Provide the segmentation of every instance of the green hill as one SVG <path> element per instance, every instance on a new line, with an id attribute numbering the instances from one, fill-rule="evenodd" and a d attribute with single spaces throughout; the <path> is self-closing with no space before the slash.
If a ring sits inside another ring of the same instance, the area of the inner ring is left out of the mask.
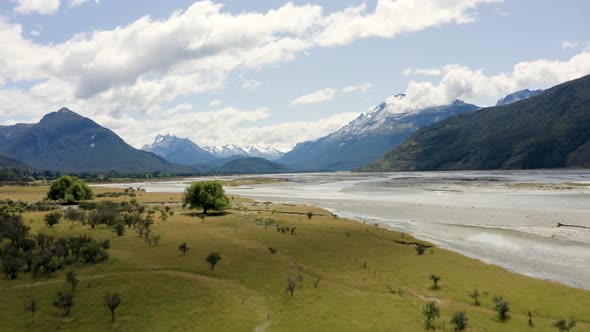
<path id="1" fill-rule="evenodd" d="M 288 171 L 286 167 L 282 165 L 268 160 L 263 158 L 241 158 L 230 161 L 218 169 L 222 172 L 227 173 L 237 174 L 276 173 Z"/>
<path id="2" fill-rule="evenodd" d="M 460 115 L 421 129 L 408 138 L 405 142 L 376 162 L 361 168 L 360 171 L 401 171 L 511 169 L 560 168 L 583 168 L 590 167 L 590 76 L 586 76 L 554 87 L 536 96 L 504 106 L 486 108 L 473 113 Z"/>
<path id="3" fill-rule="evenodd" d="M 0 150 L 1 154 L 17 160 L 37 169 L 70 172 L 107 171 L 132 172 L 160 171 L 165 172 L 184 172 L 190 168 L 172 164 L 153 154 L 135 149 L 126 143 L 112 131 L 101 126 L 89 119 L 81 116 L 63 107 L 59 111 L 50 113 L 44 116 L 39 123 L 30 125 L 19 125 L 0 128 L 0 135 L 4 140 Z"/>

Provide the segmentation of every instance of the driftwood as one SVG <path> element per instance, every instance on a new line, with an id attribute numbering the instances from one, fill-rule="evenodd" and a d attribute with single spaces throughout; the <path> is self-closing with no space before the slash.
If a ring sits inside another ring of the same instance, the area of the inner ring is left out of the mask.
<path id="1" fill-rule="evenodd" d="M 577 225 L 565 224 L 559 223 L 558 222 L 557 227 L 570 227 L 575 228 L 590 229 L 590 227 L 586 226 Z"/>

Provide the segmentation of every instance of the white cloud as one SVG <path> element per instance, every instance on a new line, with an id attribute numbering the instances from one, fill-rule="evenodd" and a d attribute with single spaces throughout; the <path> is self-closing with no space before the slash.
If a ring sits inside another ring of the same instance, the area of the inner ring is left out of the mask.
<path id="1" fill-rule="evenodd" d="M 16 4 L 14 11 L 21 14 L 29 14 L 36 13 L 42 15 L 50 15 L 56 12 L 59 8 L 60 4 L 60 0 L 10 0 Z"/>
<path id="2" fill-rule="evenodd" d="M 580 43 L 579 42 L 571 41 L 562 41 L 561 45 L 563 49 L 574 49 L 579 47 L 580 45 Z"/>
<path id="3" fill-rule="evenodd" d="M 153 128 L 167 129 L 166 122 L 170 110 L 162 106 L 176 103 L 182 97 L 222 88 L 227 78 L 237 71 L 244 72 L 288 61 L 315 48 L 349 44 L 361 38 L 374 37 L 391 38 L 400 34 L 426 29 L 444 24 L 462 24 L 475 21 L 476 6 L 497 0 L 422 0 L 418 6 L 414 0 L 379 0 L 373 12 L 365 6 L 352 7 L 326 14 L 321 6 L 308 4 L 300 5 L 290 3 L 266 12 L 243 12 L 236 14 L 224 10 L 222 6 L 211 1 L 195 2 L 186 9 L 177 11 L 164 19 L 154 19 L 147 16 L 111 30 L 98 30 L 88 34 L 79 34 L 61 43 L 43 44 L 25 36 L 22 26 L 0 16 L 0 41 L 9 46 L 0 49 L 0 118 L 27 119 L 36 120 L 45 113 L 65 105 L 85 115 L 115 124 L 146 117 L 153 122 Z M 50 14 L 59 11 L 60 0 L 15 0 L 15 12 Z M 327 89 L 314 100 L 333 99 L 338 90 Z M 123 137 L 136 143 L 141 134 L 136 135 L 121 126 Z M 211 121 L 202 132 L 216 132 L 223 121 Z M 32 88 L 2 88 L 4 82 L 23 83 L 13 86 L 32 86 Z M 70 6 L 83 4 L 80 0 L 68 0 Z M 180 128 L 185 124 L 181 121 L 176 125 Z M 257 83 L 245 85 L 251 88 Z"/>
<path id="4" fill-rule="evenodd" d="M 405 91 L 406 97 L 393 103 L 399 105 L 401 110 L 405 107 L 424 107 L 447 104 L 456 99 L 460 99 L 468 101 L 475 99 L 490 99 L 495 100 L 508 94 L 526 88 L 545 88 L 590 74 L 590 52 L 582 52 L 564 61 L 543 59 L 539 60 L 521 62 L 514 65 L 512 72 L 505 72 L 494 75 L 486 75 L 483 69 L 471 69 L 467 67 L 455 65 L 449 65 L 442 68 L 443 76 L 439 83 L 411 81 Z"/>
<path id="5" fill-rule="evenodd" d="M 245 90 L 249 91 L 253 91 L 259 88 L 260 87 L 262 83 L 260 81 L 254 80 L 247 80 L 242 82 L 242 88 Z"/>
<path id="6" fill-rule="evenodd" d="M 347 86 L 341 89 L 341 92 L 345 93 L 358 92 L 356 91 L 365 92 L 372 88 L 372 83 L 363 83 L 365 84 L 353 85 Z"/>
<path id="7" fill-rule="evenodd" d="M 426 76 L 439 76 L 442 74 L 442 70 L 434 68 L 417 68 L 415 69 L 411 68 L 407 68 L 402 71 L 402 74 L 405 76 L 421 75 Z"/>
<path id="8" fill-rule="evenodd" d="M 319 90 L 309 94 L 301 96 L 292 101 L 290 105 L 295 106 L 313 104 L 323 103 L 333 99 L 336 95 L 337 90 L 329 88 Z"/>
<path id="9" fill-rule="evenodd" d="M 208 105 L 212 107 L 217 107 L 221 105 L 222 105 L 222 101 L 218 100 L 212 100 Z"/>

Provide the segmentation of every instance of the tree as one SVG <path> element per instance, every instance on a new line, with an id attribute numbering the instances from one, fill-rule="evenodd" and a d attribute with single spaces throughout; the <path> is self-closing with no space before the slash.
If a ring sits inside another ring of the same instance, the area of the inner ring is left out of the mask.
<path id="1" fill-rule="evenodd" d="M 57 300 L 54 300 L 53 303 L 54 306 L 63 310 L 64 310 L 64 316 L 69 316 L 71 309 L 71 308 L 74 304 L 73 298 L 73 294 L 67 293 L 58 292 L 57 295 Z"/>
<path id="2" fill-rule="evenodd" d="M 2 265 L 2 270 L 6 275 L 8 279 L 16 279 L 18 275 L 18 272 L 25 263 L 24 259 L 21 257 L 23 256 L 20 249 L 13 244 L 8 244 L 1 248 L 0 249 L 0 261 Z"/>
<path id="3" fill-rule="evenodd" d="M 227 209 L 230 205 L 229 200 L 225 194 L 220 181 L 203 181 L 194 183 L 188 188 L 186 189 L 183 201 L 183 206 L 187 206 L 192 209 L 198 208 L 202 208 L 205 215 L 210 210 L 222 211 Z"/>
<path id="4" fill-rule="evenodd" d="M 24 308 L 26 312 L 30 312 L 32 316 L 32 321 L 34 321 L 35 313 L 39 310 L 39 306 L 36 299 L 35 298 L 31 298 L 25 303 Z"/>
<path id="5" fill-rule="evenodd" d="M 480 295 L 478 290 L 477 288 L 468 294 L 471 298 L 475 299 L 474 300 L 474 304 L 475 306 L 479 306 L 480 305 L 479 300 Z"/>
<path id="6" fill-rule="evenodd" d="M 425 247 L 424 245 L 420 243 L 418 244 L 417 244 L 415 248 L 417 253 L 417 255 L 423 255 L 426 249 L 426 245 Z"/>
<path id="7" fill-rule="evenodd" d="M 466 329 L 468 319 L 465 312 L 461 311 L 462 312 L 454 312 L 450 322 L 455 325 L 455 331 L 462 331 Z"/>
<path id="8" fill-rule="evenodd" d="M 439 289 L 438 283 L 441 279 L 441 277 L 434 274 L 433 273 L 430 277 L 430 278 L 433 282 L 433 289 Z"/>
<path id="9" fill-rule="evenodd" d="M 290 277 L 288 277 L 287 280 L 287 286 L 285 292 L 289 292 L 292 297 L 296 288 L 296 279 L 294 279 Z"/>
<path id="10" fill-rule="evenodd" d="M 427 330 L 432 329 L 430 328 L 435 328 L 434 325 L 435 318 L 439 317 L 440 315 L 440 311 L 435 301 L 432 301 L 427 303 L 427 304 L 423 309 L 423 313 L 425 320 L 425 326 Z"/>
<path id="11" fill-rule="evenodd" d="M 107 292 L 104 297 L 105 303 L 106 307 L 107 306 L 111 313 L 111 322 L 115 322 L 115 311 L 122 301 L 118 293 L 113 293 Z"/>
<path id="12" fill-rule="evenodd" d="M 87 200 L 91 199 L 95 196 L 89 186 L 84 182 L 76 177 L 65 175 L 53 181 L 49 190 L 47 194 L 47 198 L 51 200 L 64 200 L 68 202 L 75 202 L 83 200 Z"/>
<path id="13" fill-rule="evenodd" d="M 506 301 L 501 297 L 495 297 L 494 299 L 495 305 L 494 310 L 498 312 L 499 318 L 502 322 L 506 321 L 509 317 L 508 314 L 509 310 L 510 312 L 509 303 Z"/>
<path id="14" fill-rule="evenodd" d="M 62 214 L 56 210 L 45 215 L 44 218 L 45 223 L 51 228 L 55 225 L 59 223 L 60 219 L 62 218 Z"/>
<path id="15" fill-rule="evenodd" d="M 222 259 L 219 253 L 217 252 L 211 252 L 206 258 L 206 260 L 210 265 L 211 270 L 214 270 L 215 265 Z"/>
<path id="16" fill-rule="evenodd" d="M 70 271 L 66 273 L 66 282 L 70 283 L 72 289 L 72 293 L 76 291 L 77 284 L 78 285 L 80 280 L 78 279 L 76 274 L 74 272 Z"/>
<path id="17" fill-rule="evenodd" d="M 313 215 L 314 215 L 313 212 L 309 211 L 311 212 L 307 212 L 306 214 L 308 218 L 308 219 L 312 219 Z"/>
<path id="18" fill-rule="evenodd" d="M 189 249 L 190 249 L 187 244 L 188 243 L 184 242 L 179 245 L 178 250 L 183 254 L 181 255 L 185 256 Z"/>
<path id="19" fill-rule="evenodd" d="M 554 323 L 554 326 L 558 328 L 560 332 L 569 332 L 572 328 L 576 326 L 576 322 L 575 319 L 571 319 L 568 321 L 565 320 L 565 319 L 561 319 Z"/>

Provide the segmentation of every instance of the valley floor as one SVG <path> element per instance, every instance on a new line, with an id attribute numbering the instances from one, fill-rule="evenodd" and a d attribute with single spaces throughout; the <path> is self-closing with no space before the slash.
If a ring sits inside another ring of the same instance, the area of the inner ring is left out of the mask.
<path id="1" fill-rule="evenodd" d="M 335 217 L 328 211 L 306 205 L 289 205 L 258 202 L 232 196 L 232 209 L 226 214 L 201 218 L 194 211 L 184 210 L 178 204 L 181 194 L 140 192 L 136 198 L 140 203 L 167 204 L 173 207 L 175 214 L 164 221 L 157 219 L 153 231 L 161 236 L 161 244 L 152 248 L 130 230 L 121 238 L 106 228 L 94 230 L 65 220 L 51 230 L 43 223 L 43 212 L 24 213 L 26 223 L 33 231 L 54 234 L 86 233 L 98 240 L 111 239 L 110 260 L 102 264 L 73 268 L 82 281 L 75 294 L 75 303 L 70 317 L 65 317 L 51 304 L 57 291 L 66 290 L 65 270 L 46 278 L 32 280 L 28 274 L 20 274 L 18 280 L 0 280 L 0 331 L 46 331 L 58 329 L 68 331 L 309 331 L 415 331 L 424 329 L 422 310 L 427 301 L 436 301 L 442 310 L 435 323 L 437 328 L 451 330 L 450 317 L 455 310 L 467 312 L 469 331 L 555 331 L 554 322 L 560 318 L 574 318 L 579 322 L 574 331 L 590 330 L 590 291 L 515 274 L 501 268 L 436 247 L 428 249 L 424 255 L 417 256 L 413 238 L 406 234 Z M 41 199 L 48 187 L 0 187 L 0 199 L 22 199 L 34 201 Z M 124 304 L 117 310 L 117 319 L 113 324 L 102 297 L 107 291 L 120 293 Z M 493 296 L 501 296 L 510 303 L 510 320 L 499 322 L 492 302 Z M 23 309 L 24 302 L 32 296 L 38 299 L 41 307 L 34 320 Z M 213 271 L 204 259 L 211 251 L 218 251 L 223 258 Z M 293 296 L 286 293 L 287 279 L 301 277 Z M 468 294 L 476 287 L 482 295 L 481 306 L 474 306 Z M 441 276 L 440 289 L 432 290 L 431 273 Z M 179 255 L 178 246 L 185 241 L 190 248 L 186 256 Z M 295 228 L 294 233 L 277 231 L 277 226 Z M 528 327 L 528 311 L 533 315 L 534 327 Z M 96 188 L 96 192 L 115 191 L 120 189 Z M 129 200 L 126 196 L 98 200 Z M 273 255 L 269 247 L 278 250 Z"/>

